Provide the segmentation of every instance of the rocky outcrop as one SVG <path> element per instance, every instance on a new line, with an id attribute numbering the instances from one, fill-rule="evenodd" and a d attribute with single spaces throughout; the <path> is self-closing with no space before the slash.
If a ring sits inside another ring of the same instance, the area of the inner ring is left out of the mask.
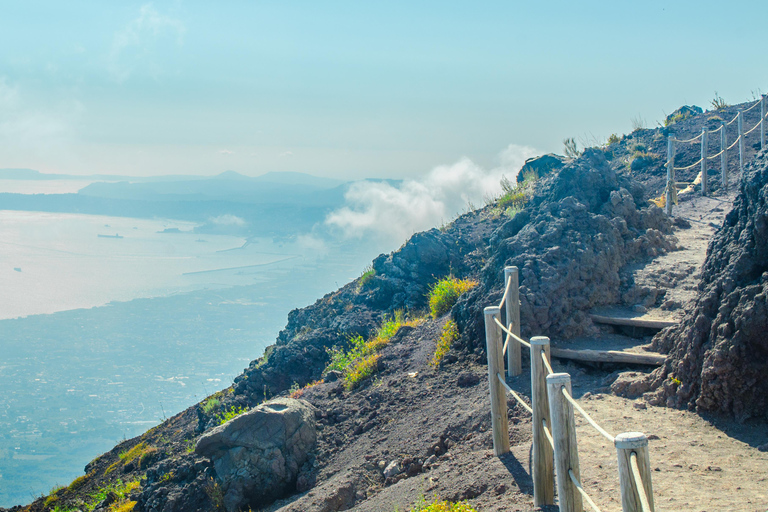
<path id="1" fill-rule="evenodd" d="M 246 506 L 257 506 L 266 504 L 290 492 L 295 491 L 297 478 L 302 467 L 310 458 L 311 452 L 315 449 L 317 438 L 314 408 L 305 401 L 288 398 L 279 398 L 263 404 L 211 430 L 200 437 L 195 447 L 195 453 L 211 459 L 223 494 L 223 504 L 228 512 L 235 512 Z"/>
<path id="2" fill-rule="evenodd" d="M 670 355 L 665 366 L 654 372 L 652 382 L 656 392 L 647 396 L 652 403 L 731 415 L 742 421 L 752 417 L 768 418 L 768 381 L 764 378 L 768 373 L 768 304 L 768 153 L 762 152 L 749 167 L 733 209 L 710 244 L 702 272 L 699 297 L 694 310 L 681 323 L 659 334 L 654 340 L 655 349 Z"/>
<path id="3" fill-rule="evenodd" d="M 530 173 L 534 173 L 539 178 L 549 174 L 563 167 L 568 159 L 559 155 L 551 154 L 546 154 L 544 155 L 530 158 L 526 160 L 523 166 L 517 175 L 516 180 L 517 183 L 522 183 L 527 175 Z"/>
<path id="4" fill-rule="evenodd" d="M 497 302 L 501 295 L 503 268 L 509 265 L 517 266 L 520 271 L 521 316 L 526 319 L 522 329 L 525 336 L 541 334 L 563 338 L 589 333 L 594 328 L 587 311 L 596 306 L 622 302 L 620 268 L 633 261 L 657 255 L 675 248 L 674 238 L 667 236 L 671 231 L 670 221 L 656 206 L 645 206 L 642 187 L 611 169 L 602 151 L 588 148 L 583 156 L 538 183 L 536 192 L 524 210 L 498 228 L 490 238 L 489 258 L 483 272 L 482 284 L 459 301 L 454 312 L 466 340 L 483 340 L 482 307 Z"/>

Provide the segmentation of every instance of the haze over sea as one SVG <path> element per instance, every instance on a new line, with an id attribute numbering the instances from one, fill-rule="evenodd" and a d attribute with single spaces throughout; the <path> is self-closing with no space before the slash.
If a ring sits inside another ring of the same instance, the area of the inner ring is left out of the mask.
<path id="1" fill-rule="evenodd" d="M 0 507 L 21 503 L 81 474 L 85 464 L 121 439 L 134 436 L 229 384 L 275 337 L 286 321 L 288 312 L 357 277 L 377 251 L 355 244 L 319 252 L 301 243 L 302 238 L 274 239 L 192 233 L 195 223 L 163 219 L 143 219 L 77 214 L 0 210 L 0 334 L 3 355 L 0 365 L 0 469 Z M 0 180 L 0 192 L 49 193 L 74 192 L 88 182 Z"/>

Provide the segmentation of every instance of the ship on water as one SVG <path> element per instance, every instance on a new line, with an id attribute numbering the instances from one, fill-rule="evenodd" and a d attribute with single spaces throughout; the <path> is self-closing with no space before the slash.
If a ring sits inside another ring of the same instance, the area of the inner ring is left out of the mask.
<path id="1" fill-rule="evenodd" d="M 122 239 L 123 237 L 123 236 L 116 233 L 115 235 L 100 234 L 96 235 L 101 238 L 111 238 Z"/>

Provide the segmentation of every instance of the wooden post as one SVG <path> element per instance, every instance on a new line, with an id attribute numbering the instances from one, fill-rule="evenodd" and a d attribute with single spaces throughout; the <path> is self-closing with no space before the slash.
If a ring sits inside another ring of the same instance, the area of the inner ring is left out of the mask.
<path id="1" fill-rule="evenodd" d="M 667 215 L 672 215 L 672 208 L 676 191 L 674 187 L 676 186 L 674 180 L 675 180 L 674 169 L 675 147 L 674 137 L 671 134 L 668 138 L 667 176 L 667 188 L 665 202 L 665 208 Z"/>
<path id="2" fill-rule="evenodd" d="M 571 394 L 571 381 L 569 373 L 553 373 L 546 378 L 550 413 L 552 434 L 554 441 L 554 457 L 557 479 L 557 490 L 560 512 L 583 512 L 582 497 L 578 490 L 570 479 L 569 470 L 573 472 L 575 478 L 580 481 L 580 475 L 577 444 L 573 406 L 565 397 L 562 392 L 563 387 Z"/>
<path id="3" fill-rule="evenodd" d="M 743 123 L 743 112 L 739 111 L 737 116 L 737 120 L 739 143 L 738 145 L 739 149 L 739 169 L 742 174 L 741 178 L 743 181 L 744 177 L 743 175 L 744 169 L 744 146 Z"/>
<path id="4" fill-rule="evenodd" d="M 708 193 L 707 159 L 708 147 L 708 132 L 706 128 L 702 128 L 701 149 L 701 191 L 703 196 L 706 196 Z"/>
<path id="5" fill-rule="evenodd" d="M 506 303 L 506 319 L 511 331 L 519 337 L 521 333 L 520 316 L 519 283 L 518 270 L 516 266 L 505 267 L 504 273 L 506 286 L 509 286 Z M 507 374 L 510 376 L 516 376 L 522 374 L 521 357 L 521 344 L 514 339 L 510 339 L 507 350 Z"/>
<path id="6" fill-rule="evenodd" d="M 642 512 L 640 497 L 632 473 L 630 462 L 631 454 L 635 453 L 643 485 L 651 512 L 655 511 L 652 488 L 650 463 L 647 437 L 642 433 L 636 432 L 620 433 L 615 439 L 615 444 L 617 451 L 622 507 L 623 512 Z"/>
<path id="7" fill-rule="evenodd" d="M 761 100 L 761 104 L 760 113 L 761 117 L 760 126 L 760 130 L 761 150 L 764 150 L 766 145 L 765 143 L 766 135 L 765 137 L 766 129 L 765 131 L 766 99 L 767 95 L 762 95 Z"/>
<path id="8" fill-rule="evenodd" d="M 533 447 L 531 472 L 534 486 L 534 506 L 554 505 L 554 471 L 553 450 L 543 430 L 543 421 L 551 425 L 547 393 L 546 377 L 547 371 L 541 356 L 542 349 L 549 359 L 550 356 L 550 340 L 546 337 L 539 336 L 530 338 L 531 388 L 531 395 L 533 414 Z"/>
<path id="9" fill-rule="evenodd" d="M 504 364 L 502 352 L 502 343 L 501 330 L 493 318 L 500 320 L 500 308 L 496 306 L 484 308 L 488 365 L 489 383 L 491 407 L 491 418 L 493 437 L 494 454 L 498 456 L 510 452 L 510 445 L 508 427 L 506 391 L 498 380 L 497 374 L 504 375 Z"/>
<path id="10" fill-rule="evenodd" d="M 726 125 L 724 121 L 721 124 L 721 154 L 721 180 L 722 186 L 724 191 L 727 192 L 728 188 L 728 180 L 727 157 L 727 144 Z"/>

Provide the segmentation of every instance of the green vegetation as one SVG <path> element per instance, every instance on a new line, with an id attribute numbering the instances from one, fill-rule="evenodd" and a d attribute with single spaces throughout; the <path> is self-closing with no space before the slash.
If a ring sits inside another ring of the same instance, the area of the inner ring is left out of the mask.
<path id="1" fill-rule="evenodd" d="M 608 137 L 607 142 L 608 145 L 615 144 L 621 141 L 617 134 L 613 133 Z"/>
<path id="2" fill-rule="evenodd" d="M 427 504 L 423 497 L 422 497 L 416 505 L 412 508 L 410 512 L 477 512 L 477 510 L 472 507 L 465 501 L 455 503 L 448 501 L 438 501 L 436 500 L 430 504 Z"/>
<path id="3" fill-rule="evenodd" d="M 356 288 L 357 292 L 361 291 L 373 278 L 376 274 L 376 272 L 372 265 L 368 265 L 364 270 L 364 271 L 358 280 Z"/>
<path id="4" fill-rule="evenodd" d="M 75 491 L 81 487 L 86 483 L 88 479 L 94 475 L 93 471 L 90 473 L 77 477 L 72 481 L 68 487 L 68 491 Z"/>
<path id="5" fill-rule="evenodd" d="M 571 137 L 572 138 L 567 138 L 563 140 L 564 150 L 565 156 L 569 158 L 577 158 L 581 155 L 581 151 L 579 151 L 576 143 L 575 139 Z"/>
<path id="6" fill-rule="evenodd" d="M 291 391 L 289 397 L 294 399 L 299 398 L 303 395 L 304 391 L 308 389 L 323 383 L 323 379 L 320 379 L 313 382 L 307 384 L 302 388 L 298 389 L 298 383 L 295 390 L 292 385 Z"/>
<path id="7" fill-rule="evenodd" d="M 689 111 L 685 111 L 677 114 L 671 117 L 667 117 L 664 121 L 664 126 L 667 127 L 675 124 L 691 117 L 693 117 L 693 113 Z"/>
<path id="8" fill-rule="evenodd" d="M 441 336 L 438 341 L 434 355 L 431 362 L 434 367 L 438 367 L 441 361 L 450 349 L 454 341 L 458 340 L 459 334 L 456 322 L 451 319 L 444 324 Z"/>
<path id="9" fill-rule="evenodd" d="M 716 90 L 715 95 L 713 99 L 710 103 L 714 110 L 721 110 L 726 108 L 730 106 L 723 98 L 719 96 Z"/>
<path id="10" fill-rule="evenodd" d="M 221 401 L 216 397 L 212 397 L 207 400 L 203 402 L 202 407 L 203 412 L 206 416 L 210 416 L 214 413 L 219 409 L 221 405 Z"/>
<path id="11" fill-rule="evenodd" d="M 219 425 L 223 424 L 232 419 L 248 411 L 248 407 L 238 407 L 232 406 L 229 411 L 225 411 L 217 415 L 216 418 L 218 418 L 218 423 Z"/>
<path id="12" fill-rule="evenodd" d="M 538 179 L 538 174 L 534 171 L 527 171 L 523 173 L 523 181 L 513 185 L 510 180 L 503 176 L 500 182 L 502 190 L 502 195 L 496 200 L 496 205 L 492 210 L 493 215 L 497 216 L 503 213 L 509 217 L 512 218 L 522 210 L 532 194 L 533 185 Z"/>
<path id="13" fill-rule="evenodd" d="M 433 318 L 437 318 L 448 312 L 453 306 L 461 295 L 467 291 L 477 286 L 478 282 L 471 279 L 465 279 L 461 280 L 451 275 L 438 281 L 430 290 L 428 296 L 430 312 Z"/>
<path id="14" fill-rule="evenodd" d="M 360 335 L 348 338 L 348 346 L 346 350 L 337 346 L 326 350 L 331 360 L 323 372 L 324 376 L 331 371 L 338 371 L 343 374 L 346 388 L 350 390 L 356 388 L 360 383 L 374 374 L 377 367 L 378 352 L 383 349 L 402 326 L 407 325 L 411 326 L 416 325 L 422 321 L 421 319 L 406 320 L 403 310 L 397 310 L 392 318 L 385 318 L 375 335 L 367 340 Z"/>

